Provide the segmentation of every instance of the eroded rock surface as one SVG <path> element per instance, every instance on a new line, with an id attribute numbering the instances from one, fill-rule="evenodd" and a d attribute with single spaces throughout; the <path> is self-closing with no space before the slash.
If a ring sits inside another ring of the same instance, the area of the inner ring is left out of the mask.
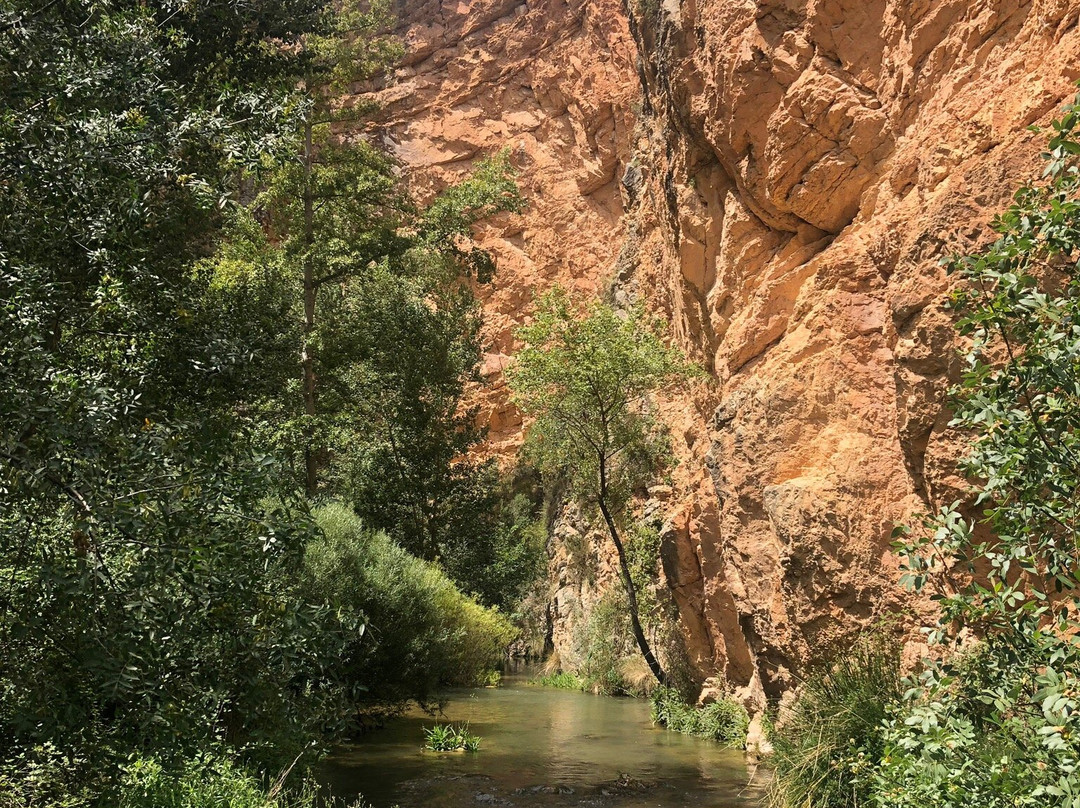
<path id="1" fill-rule="evenodd" d="M 377 97 L 385 143 L 405 164 L 411 184 L 422 199 L 464 177 L 480 158 L 508 148 L 529 208 L 522 216 L 504 216 L 477 229 L 477 239 L 494 253 L 499 266 L 494 282 L 481 288 L 489 347 L 482 371 L 491 384 L 481 393 L 482 418 L 489 431 L 488 450 L 506 455 L 521 443 L 521 418 L 509 404 L 500 374 L 513 350 L 512 332 L 532 303 L 534 293 L 557 283 L 582 296 L 596 296 L 620 249 L 623 206 L 618 180 L 629 152 L 640 85 L 633 68 L 636 53 L 618 0 L 422 0 L 409 0 L 402 10 L 401 37 L 408 51 L 404 61 Z"/>
<path id="2" fill-rule="evenodd" d="M 700 563 L 681 565 L 674 592 L 709 625 L 714 665 L 734 683 L 775 694 L 791 683 L 790 670 L 862 624 L 904 607 L 925 608 L 900 594 L 889 534 L 896 523 L 958 496 L 960 483 L 953 474 L 959 439 L 947 430 L 946 389 L 957 374 L 956 335 L 944 304 L 949 284 L 937 261 L 945 251 L 970 246 L 986 237 L 985 226 L 1022 180 L 1035 174 L 1040 138 L 1026 127 L 1046 120 L 1072 93 L 1080 52 L 1080 2 L 841 0 L 751 2 L 666 0 L 656 8 L 638 8 L 633 31 L 645 58 L 646 101 L 635 144 L 644 185 L 627 210 L 641 237 L 627 286 L 670 315 L 680 342 L 715 373 L 717 389 L 669 408 L 685 425 L 680 538 Z"/>
<path id="3" fill-rule="evenodd" d="M 532 207 L 524 216 L 493 223 L 479 234 L 500 258 L 500 278 L 484 299 L 492 344 L 487 370 L 494 380 L 513 349 L 511 326 L 524 318 L 532 291 L 559 281 L 583 294 L 600 294 L 613 278 L 616 299 L 642 298 L 670 319 L 674 339 L 715 374 L 715 383 L 663 403 L 681 459 L 672 490 L 656 500 L 667 521 L 662 550 L 664 574 L 681 608 L 683 627 L 702 676 L 725 676 L 752 703 L 786 688 L 800 663 L 888 611 L 926 608 L 901 594 L 889 539 L 892 526 L 959 494 L 953 466 L 961 445 L 947 429 L 946 389 L 957 374 L 956 335 L 944 303 L 949 283 L 937 261 L 944 251 L 977 244 L 1020 181 L 1037 173 L 1040 138 L 1026 127 L 1047 122 L 1080 77 L 1080 0 L 631 0 L 629 9 L 614 1 L 407 3 L 409 57 L 385 95 L 390 140 L 420 189 L 433 190 L 459 174 L 480 153 L 509 145 Z M 494 452 L 515 447 L 520 427 L 497 382 L 486 399 Z M 575 603 L 589 603 L 589 584 L 571 576 L 558 585 L 557 631 L 568 632 Z"/>

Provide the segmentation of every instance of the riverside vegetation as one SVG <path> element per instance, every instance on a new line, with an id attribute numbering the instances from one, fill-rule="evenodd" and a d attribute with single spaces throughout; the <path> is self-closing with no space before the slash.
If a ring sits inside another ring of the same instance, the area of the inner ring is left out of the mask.
<path id="1" fill-rule="evenodd" d="M 391 161 L 359 133 L 364 109 L 342 109 L 331 100 L 345 83 L 371 78 L 398 52 L 381 7 L 293 0 L 257 3 L 104 0 L 0 1 L 0 571 L 0 806 L 310 807 L 318 796 L 304 781 L 308 766 L 328 745 L 411 699 L 428 700 L 439 686 L 488 681 L 514 631 L 500 611 L 537 572 L 536 507 L 500 481 L 493 467 L 458 460 L 479 437 L 460 401 L 479 359 L 478 308 L 468 285 L 490 279 L 490 258 L 467 245 L 471 222 L 522 205 L 505 155 L 479 163 L 473 176 L 421 208 L 402 192 Z"/>
<path id="2" fill-rule="evenodd" d="M 474 752 L 479 750 L 482 738 L 470 733 L 467 724 L 437 724 L 430 728 L 424 728 L 425 748 L 432 751 L 463 751 Z"/>
<path id="3" fill-rule="evenodd" d="M 902 683 L 891 639 L 869 640 L 811 675 L 789 717 L 780 716 L 771 803 L 792 808 L 952 808 L 956 806 L 1080 806 L 1080 650 L 1076 644 L 1080 585 L 1077 551 L 1080 532 L 1080 240 L 1079 98 L 1051 126 L 1043 181 L 1020 188 L 1011 207 L 993 222 L 998 238 L 981 252 L 948 261 L 962 281 L 952 301 L 959 314 L 959 328 L 970 340 L 962 381 L 956 390 L 953 426 L 968 431 L 973 445 L 961 468 L 976 483 L 969 502 L 952 504 L 918 526 L 897 530 L 898 550 L 906 557 L 905 584 L 938 599 L 942 614 L 928 636 L 936 655 Z"/>

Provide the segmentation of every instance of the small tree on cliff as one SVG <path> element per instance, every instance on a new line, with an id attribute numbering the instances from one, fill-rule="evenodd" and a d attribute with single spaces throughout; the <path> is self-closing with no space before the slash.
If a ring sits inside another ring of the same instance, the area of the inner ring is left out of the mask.
<path id="1" fill-rule="evenodd" d="M 529 446 L 545 472 L 565 475 L 579 499 L 598 507 L 618 554 L 622 580 L 627 594 L 633 633 L 643 656 L 657 680 L 664 684 L 667 676 L 650 648 L 639 618 L 637 593 L 618 526 L 634 488 L 664 467 L 669 457 L 666 434 L 651 416 L 646 400 L 649 395 L 694 371 L 678 351 L 663 345 L 656 323 L 648 319 L 641 307 L 624 314 L 596 301 L 580 317 L 576 316 L 566 293 L 557 288 L 540 300 L 534 323 L 518 332 L 527 346 L 520 352 L 517 365 L 508 375 L 516 405 L 536 419 L 529 433 Z"/>

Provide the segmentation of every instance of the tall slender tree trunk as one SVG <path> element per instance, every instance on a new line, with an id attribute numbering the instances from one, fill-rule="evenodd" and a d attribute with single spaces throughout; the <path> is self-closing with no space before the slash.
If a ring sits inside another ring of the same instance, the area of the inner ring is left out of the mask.
<path id="1" fill-rule="evenodd" d="M 304 413 L 313 421 L 317 411 L 314 335 L 317 290 L 312 252 L 314 241 L 314 191 L 312 187 L 313 145 L 313 125 L 309 118 L 304 127 L 303 179 L 303 254 L 302 258 L 304 311 L 302 363 Z M 320 448 L 314 445 L 315 435 L 308 434 L 304 449 L 305 473 L 305 492 L 308 498 L 313 498 L 318 490 L 318 476 L 321 453 Z"/>
<path id="2" fill-rule="evenodd" d="M 610 535 L 616 548 L 622 577 L 628 600 L 632 630 L 639 648 L 650 670 L 661 685 L 667 685 L 667 676 L 651 649 L 640 621 L 636 587 L 632 578 L 625 551 L 618 529 L 607 504 L 607 486 L 606 459 L 601 453 L 599 466 L 600 480 L 600 488 L 598 503 Z"/>

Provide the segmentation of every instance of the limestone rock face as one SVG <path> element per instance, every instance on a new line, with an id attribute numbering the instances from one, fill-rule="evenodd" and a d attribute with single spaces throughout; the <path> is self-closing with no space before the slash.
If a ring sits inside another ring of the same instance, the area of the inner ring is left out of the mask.
<path id="1" fill-rule="evenodd" d="M 401 11 L 400 35 L 408 54 L 375 98 L 383 108 L 377 116 L 385 145 L 404 163 L 410 184 L 422 200 L 467 175 L 478 159 L 507 148 L 529 207 L 523 215 L 501 217 L 479 227 L 475 238 L 495 255 L 499 267 L 494 282 L 479 289 L 484 307 L 488 351 L 482 371 L 489 384 L 480 394 L 481 418 L 489 430 L 489 451 L 506 455 L 520 445 L 522 418 L 509 404 L 500 374 L 514 348 L 512 332 L 532 303 L 533 295 L 557 283 L 584 297 L 596 296 L 621 247 L 623 206 L 618 179 L 629 152 L 640 85 L 634 69 L 635 50 L 619 0 L 408 0 Z"/>
<path id="2" fill-rule="evenodd" d="M 683 510 L 673 524 L 701 567 L 681 566 L 672 583 L 681 602 L 703 619 L 712 642 L 712 665 L 737 686 L 759 678 L 765 693 L 775 695 L 791 684 L 790 670 L 881 614 L 926 604 L 906 600 L 896 586 L 898 566 L 889 549 L 892 526 L 960 496 L 961 482 L 952 474 L 961 441 L 947 430 L 946 390 L 958 375 L 957 338 L 944 304 L 949 284 L 937 261 L 944 253 L 973 246 L 987 237 L 986 225 L 1023 180 L 1036 174 L 1040 138 L 1026 127 L 1043 122 L 1072 94 L 1080 52 L 1080 2 L 933 0 L 666 0 L 657 7 L 639 7 L 632 26 L 646 75 L 644 108 L 634 145 L 644 188 L 628 201 L 627 218 L 640 235 L 626 287 L 669 315 L 679 342 L 715 373 L 717 387 L 669 405 L 673 420 L 685 425 L 681 479 Z"/>
<path id="3" fill-rule="evenodd" d="M 1026 127 L 1048 121 L 1080 76 L 1080 0 L 632 0 L 526 0 L 406 3 L 404 36 L 412 51 L 383 96 L 388 139 L 422 193 L 455 179 L 479 154 L 509 145 L 531 205 L 527 214 L 491 223 L 477 234 L 499 259 L 499 278 L 483 295 L 492 347 L 485 371 L 495 384 L 483 395 L 496 453 L 516 447 L 521 426 L 499 385 L 500 370 L 513 352 L 512 325 L 524 319 L 532 291 L 559 282 L 586 296 L 612 289 L 617 300 L 641 299 L 670 320 L 672 338 L 713 373 L 713 382 L 662 403 L 681 460 L 672 485 L 653 498 L 667 520 L 660 558 L 701 677 L 721 676 L 753 702 L 784 691 L 798 665 L 887 611 L 927 608 L 903 596 L 889 545 L 892 526 L 958 497 L 962 485 L 952 471 L 963 442 L 947 429 L 946 391 L 958 373 L 957 338 L 944 303 L 950 284 L 937 262 L 944 252 L 976 245 L 1019 183 L 1037 173 L 1040 138 Z M 588 601 L 585 582 L 560 581 L 558 621 Z"/>

